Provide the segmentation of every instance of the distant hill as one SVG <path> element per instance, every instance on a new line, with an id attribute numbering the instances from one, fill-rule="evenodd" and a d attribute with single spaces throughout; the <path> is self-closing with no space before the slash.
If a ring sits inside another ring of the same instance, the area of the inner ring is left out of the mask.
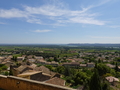
<path id="1" fill-rule="evenodd" d="M 120 47 L 120 44 L 98 44 L 100 43 L 93 44 L 85 43 L 81 44 L 77 43 L 71 43 L 67 45 L 72 46 L 86 46 L 97 47 L 95 46 L 102 47 Z"/>

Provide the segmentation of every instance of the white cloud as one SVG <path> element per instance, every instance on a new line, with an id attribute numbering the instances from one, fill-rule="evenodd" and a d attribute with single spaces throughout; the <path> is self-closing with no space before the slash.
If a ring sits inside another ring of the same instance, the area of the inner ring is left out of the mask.
<path id="1" fill-rule="evenodd" d="M 28 14 L 24 11 L 22 11 L 18 9 L 13 8 L 13 9 L 8 10 L 0 9 L 0 17 L 3 18 L 16 18 L 23 17 L 27 18 L 28 16 Z"/>
<path id="2" fill-rule="evenodd" d="M 93 2 L 94 3 L 90 5 L 90 8 L 93 8 L 101 6 L 113 0 L 95 0 L 97 1 Z"/>
<path id="3" fill-rule="evenodd" d="M 90 13 L 89 10 L 95 6 L 90 6 L 86 8 L 82 8 L 79 10 L 71 10 L 64 7 L 66 6 L 62 3 L 61 2 L 59 6 L 59 4 L 58 1 L 56 6 L 55 2 L 54 0 L 54 5 L 50 4 L 43 5 L 39 7 L 34 7 L 26 6 L 22 7 L 25 9 L 21 10 L 13 8 L 8 10 L 0 9 L 0 17 L 3 18 L 21 18 L 21 17 L 26 19 L 27 22 L 32 23 L 48 25 L 60 25 L 70 23 L 90 24 L 99 25 L 105 25 L 106 23 L 106 21 L 104 21 L 96 19 L 96 18 L 99 14 L 94 13 Z M 99 5 L 101 5 L 111 0 L 106 0 Z"/>
<path id="4" fill-rule="evenodd" d="M 100 6 L 109 2 L 113 0 L 101 0 L 103 1 L 99 3 L 98 6 Z"/>
<path id="5" fill-rule="evenodd" d="M 108 27 L 115 28 L 120 28 L 120 25 L 113 25 L 111 26 Z"/>
<path id="6" fill-rule="evenodd" d="M 33 7 L 25 6 L 25 10 L 31 14 L 34 15 L 38 14 L 36 15 L 43 15 L 47 17 L 47 19 L 52 20 L 56 23 L 62 24 L 69 23 L 78 23 L 89 24 L 100 25 L 104 25 L 105 23 L 105 21 L 103 21 L 95 19 L 95 17 L 99 14 L 93 13 L 89 13 L 89 9 L 91 9 L 91 7 L 83 8 L 80 9 L 82 10 L 70 10 L 65 8 L 57 7 L 59 6 L 49 5 L 44 5 L 40 7 Z"/>
<path id="7" fill-rule="evenodd" d="M 57 6 L 51 5 L 44 5 L 40 7 L 35 7 L 25 6 L 25 10 L 31 14 L 37 14 L 49 16 L 55 16 L 53 17 L 60 16 L 77 16 L 84 13 L 85 12 L 90 9 L 90 7 L 86 8 L 82 8 L 82 10 L 78 10 L 74 11 L 66 9 L 67 8 L 62 8 Z"/>
<path id="8" fill-rule="evenodd" d="M 74 11 L 65 9 L 63 10 L 55 6 L 41 6 L 43 7 L 39 7 L 33 8 L 35 7 L 31 8 L 33 7 L 26 7 L 26 9 L 29 13 L 34 14 L 44 15 L 48 17 L 46 18 L 48 18 L 56 22 L 57 23 L 62 23 L 60 24 L 65 23 L 78 23 L 89 24 L 100 25 L 104 25 L 105 23 L 105 21 L 96 20 L 94 17 L 94 16 L 98 15 L 94 13 L 90 14 L 86 12 L 90 9 L 88 8 L 82 8 L 84 9 L 77 11 L 79 10 Z"/>
<path id="9" fill-rule="evenodd" d="M 91 24 L 98 25 L 104 25 L 106 23 L 103 21 L 96 20 L 92 18 L 89 18 L 85 17 L 87 18 L 81 17 L 74 17 L 76 18 L 71 18 L 70 21 L 76 23 Z"/>
<path id="10" fill-rule="evenodd" d="M 61 16 L 66 13 L 64 12 L 66 11 L 58 9 L 56 6 L 48 5 L 43 5 L 45 6 L 37 7 L 31 7 L 27 6 L 26 5 L 25 10 L 31 14 L 37 14 L 49 16 Z"/>
<path id="11" fill-rule="evenodd" d="M 36 30 L 32 32 L 39 32 L 37 33 L 46 32 L 50 32 L 52 30 Z"/>
<path id="12" fill-rule="evenodd" d="M 42 23 L 40 19 L 32 18 L 27 18 L 27 22 L 31 23 L 42 24 Z"/>

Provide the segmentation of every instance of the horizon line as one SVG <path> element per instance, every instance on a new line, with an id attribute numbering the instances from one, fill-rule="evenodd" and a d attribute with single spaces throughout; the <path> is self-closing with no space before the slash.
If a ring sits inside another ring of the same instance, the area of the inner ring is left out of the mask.
<path id="1" fill-rule="evenodd" d="M 24 44 L 29 45 L 27 44 L 31 45 L 30 44 L 34 45 L 37 44 L 42 45 L 46 45 L 50 44 L 54 45 L 67 44 L 120 44 L 120 43 L 0 43 L 0 45 L 12 45 L 10 44 L 15 45 L 26 45 Z"/>

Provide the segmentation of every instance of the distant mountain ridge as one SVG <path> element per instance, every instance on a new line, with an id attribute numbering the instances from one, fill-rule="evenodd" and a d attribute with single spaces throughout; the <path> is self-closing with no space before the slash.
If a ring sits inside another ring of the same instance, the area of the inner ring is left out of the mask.
<path id="1" fill-rule="evenodd" d="M 107 47 L 120 47 L 120 44 L 108 44 L 96 43 L 93 44 L 89 43 L 71 43 L 67 45 L 78 46 L 93 46 L 94 48 L 94 46 Z"/>

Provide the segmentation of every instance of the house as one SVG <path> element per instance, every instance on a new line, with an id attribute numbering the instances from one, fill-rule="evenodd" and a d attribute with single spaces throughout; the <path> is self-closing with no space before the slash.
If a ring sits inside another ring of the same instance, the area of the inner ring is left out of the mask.
<path id="1" fill-rule="evenodd" d="M 80 64 L 80 67 L 86 67 L 88 65 L 86 64 Z"/>
<path id="2" fill-rule="evenodd" d="M 115 68 L 115 65 L 109 64 L 107 64 L 105 65 L 111 68 Z"/>
<path id="3" fill-rule="evenodd" d="M 55 77 L 50 79 L 44 82 L 46 83 L 55 84 L 56 85 L 65 86 L 65 80 L 61 79 L 57 77 Z"/>
<path id="4" fill-rule="evenodd" d="M 0 57 L 0 60 L 4 60 L 6 58 L 4 57 Z"/>
<path id="5" fill-rule="evenodd" d="M 43 60 L 43 57 L 41 56 L 35 56 L 35 59 L 39 60 L 37 59 Z"/>
<path id="6" fill-rule="evenodd" d="M 110 83 L 115 86 L 117 86 L 117 85 L 119 81 L 119 79 L 112 76 L 108 76 L 107 78 L 106 76 L 106 80 Z"/>
<path id="7" fill-rule="evenodd" d="M 38 66 L 35 64 L 31 64 L 29 67 L 33 69 L 34 69 Z"/>
<path id="8" fill-rule="evenodd" d="M 25 79 L 30 79 L 30 76 L 37 73 L 41 73 L 42 72 L 34 71 L 32 72 L 28 72 L 16 75 L 18 76 L 16 77 L 27 78 Z"/>
<path id="9" fill-rule="evenodd" d="M 10 68 L 13 74 L 13 76 L 17 76 L 19 74 L 26 72 L 33 71 L 33 68 L 30 67 L 26 65 L 22 65 L 18 67 L 17 66 L 15 67 L 16 66 L 11 66 L 11 68 Z"/>
<path id="10" fill-rule="evenodd" d="M 39 67 L 35 67 L 38 69 L 37 71 L 36 69 L 32 71 L 27 72 L 23 72 L 23 73 L 16 75 L 19 77 L 25 78 L 38 81 L 45 81 L 55 77 L 60 78 L 61 75 L 51 71 L 47 68 L 43 66 L 42 66 L 40 67 L 39 68 L 39 69 L 37 68 Z"/>
<path id="11" fill-rule="evenodd" d="M 33 55 L 29 55 L 28 57 L 27 55 L 27 59 L 33 59 L 35 57 Z"/>
<path id="12" fill-rule="evenodd" d="M 33 70 L 38 71 L 42 71 L 44 73 L 48 73 L 48 75 L 51 71 L 47 68 L 44 66 L 39 66 L 41 67 L 37 67 Z"/>
<path id="13" fill-rule="evenodd" d="M 48 65 L 57 66 L 58 66 L 58 62 L 53 61 Z"/>
<path id="14" fill-rule="evenodd" d="M 44 60 L 37 60 L 37 63 L 44 64 L 46 64 L 46 61 Z"/>
<path id="15" fill-rule="evenodd" d="M 80 63 L 76 62 L 72 62 L 70 63 L 63 63 L 63 66 L 67 66 L 74 67 L 79 67 L 80 65 Z"/>
<path id="16" fill-rule="evenodd" d="M 94 63 L 87 63 L 87 67 L 93 68 L 95 65 Z"/>
<path id="17" fill-rule="evenodd" d="M 44 64 L 49 65 L 51 64 L 51 62 L 47 62 Z"/>
<path id="18" fill-rule="evenodd" d="M 74 60 L 77 62 L 81 62 L 84 63 L 84 59 L 80 58 Z"/>
<path id="19" fill-rule="evenodd" d="M 35 62 L 37 60 L 33 59 L 28 59 L 29 62 Z"/>
<path id="20" fill-rule="evenodd" d="M 119 79 L 112 76 L 108 76 L 107 78 L 106 76 L 106 80 L 110 82 L 110 83 L 115 81 L 118 82 L 119 82 Z"/>
<path id="21" fill-rule="evenodd" d="M 4 62 L 11 61 L 11 59 L 10 58 L 6 58 L 5 60 L 4 58 Z"/>
<path id="22" fill-rule="evenodd" d="M 39 72 L 41 73 L 37 73 L 30 76 L 31 81 L 32 80 L 41 81 L 45 81 L 50 79 L 51 77 L 51 75 L 49 74 L 45 74 L 47 73 Z"/>
<path id="23" fill-rule="evenodd" d="M 5 61 L 7 62 L 2 62 L 2 64 L 4 64 L 8 67 L 10 67 L 10 65 L 14 64 L 14 63 L 10 61 Z"/>
<path id="24" fill-rule="evenodd" d="M 23 58 L 24 56 L 24 58 L 28 56 L 24 55 L 22 55 Z"/>
<path id="25" fill-rule="evenodd" d="M 20 61 L 26 59 L 23 57 L 17 57 L 17 60 Z"/>
<path id="26" fill-rule="evenodd" d="M 61 78 L 60 77 L 62 76 L 60 74 L 50 71 L 49 69 L 44 66 L 39 66 L 41 67 L 37 67 L 33 70 L 38 71 L 42 71 L 42 73 L 48 74 L 52 77 L 50 78 L 55 77 Z"/>
<path id="27" fill-rule="evenodd" d="M 42 72 L 30 75 L 30 79 L 32 80 L 41 81 L 45 81 L 51 79 L 55 77 L 59 78 L 61 77 L 58 77 L 56 73 L 51 73 L 53 72 L 49 73 L 45 73 L 41 71 Z"/>
<path id="28" fill-rule="evenodd" d="M 38 71 L 31 71 L 33 72 L 28 72 L 16 75 L 19 77 L 20 77 L 33 80 L 40 81 L 45 81 L 50 79 L 51 77 L 51 75 L 43 73 L 44 72 Z"/>
<path id="29" fill-rule="evenodd" d="M 14 56 L 10 55 L 6 58 L 9 59 L 11 60 L 13 57 Z"/>

